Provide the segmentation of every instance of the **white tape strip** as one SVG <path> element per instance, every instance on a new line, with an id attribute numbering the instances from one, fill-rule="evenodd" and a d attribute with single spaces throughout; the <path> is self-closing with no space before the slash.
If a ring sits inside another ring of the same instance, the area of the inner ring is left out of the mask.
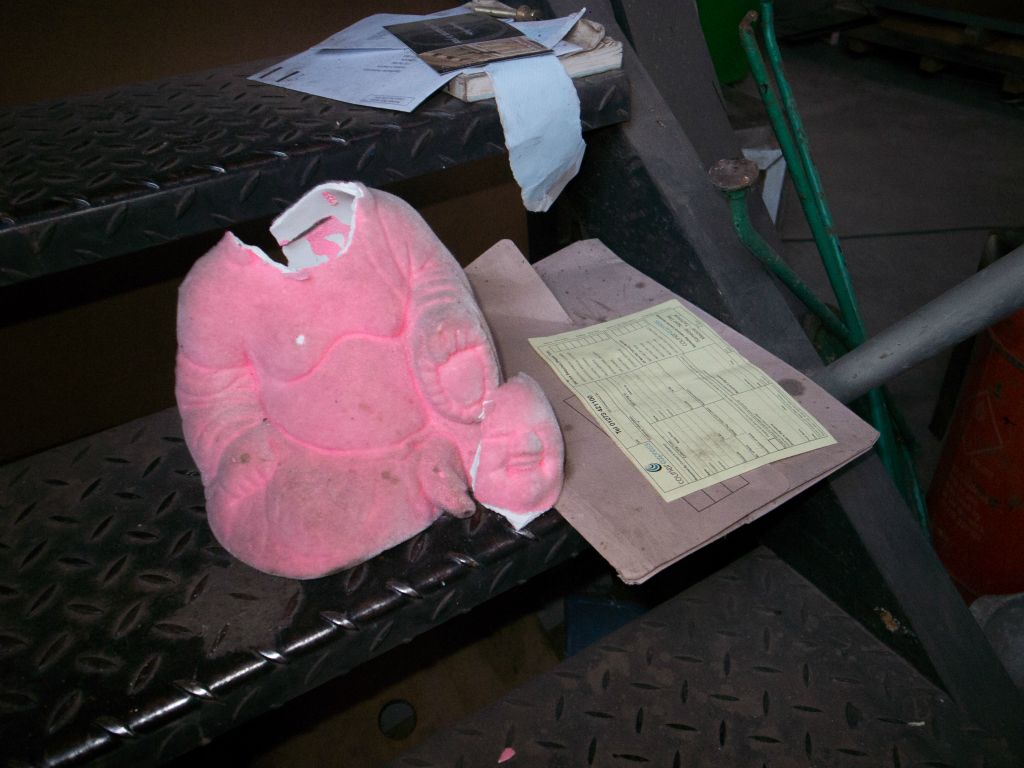
<path id="1" fill-rule="evenodd" d="M 582 136 L 579 99 L 570 77 L 553 54 L 489 64 L 485 69 L 493 83 L 495 96 L 509 154 L 512 173 L 522 190 L 522 198 L 527 211 L 545 212 L 579 170 L 585 147 Z"/>

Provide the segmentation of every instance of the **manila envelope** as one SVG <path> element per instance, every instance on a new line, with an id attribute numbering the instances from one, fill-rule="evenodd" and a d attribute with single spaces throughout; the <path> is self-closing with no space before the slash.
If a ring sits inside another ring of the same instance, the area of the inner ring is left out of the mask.
<path id="1" fill-rule="evenodd" d="M 506 375 L 524 371 L 539 381 L 553 406 L 566 443 L 565 485 L 555 508 L 615 569 L 625 583 L 640 583 L 706 544 L 759 517 L 868 450 L 877 437 L 876 431 L 800 372 L 622 261 L 596 239 L 577 243 L 531 266 L 510 241 L 500 241 L 465 269 L 488 322 Z M 672 502 L 666 502 L 529 344 L 528 338 L 552 335 L 635 312 L 677 298 L 747 358 L 774 379 L 832 434 L 837 444 L 771 463 Z"/>

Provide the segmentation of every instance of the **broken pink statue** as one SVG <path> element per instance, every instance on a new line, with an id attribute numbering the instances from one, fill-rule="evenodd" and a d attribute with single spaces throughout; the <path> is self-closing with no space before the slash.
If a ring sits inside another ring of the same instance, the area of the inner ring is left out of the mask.
<path id="1" fill-rule="evenodd" d="M 555 504 L 562 482 L 563 442 L 551 408 L 539 386 L 523 373 L 503 383 L 493 344 L 464 273 L 419 215 L 399 198 L 355 183 L 338 182 L 315 187 L 270 227 L 290 262 L 283 266 L 229 234 L 194 266 L 181 287 L 178 314 L 177 398 L 187 443 L 202 474 L 211 528 L 226 550 L 258 569 L 290 577 L 311 578 L 354 565 L 420 532 L 445 511 L 462 517 L 475 509 L 468 487 L 481 504 L 498 511 L 518 527 Z"/>

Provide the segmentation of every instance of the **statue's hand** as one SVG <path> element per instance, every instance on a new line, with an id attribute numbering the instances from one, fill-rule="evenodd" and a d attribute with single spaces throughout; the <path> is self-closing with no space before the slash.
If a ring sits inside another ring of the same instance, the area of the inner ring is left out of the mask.
<path id="1" fill-rule="evenodd" d="M 279 463 L 278 452 L 274 446 L 282 440 L 276 430 L 266 421 L 243 433 L 228 445 L 223 454 L 213 483 L 221 495 L 231 499 L 240 499 L 255 493 L 265 491 L 276 471 Z"/>
<path id="2" fill-rule="evenodd" d="M 481 419 L 484 401 L 499 382 L 497 361 L 490 339 L 478 318 L 467 312 L 461 312 L 454 305 L 441 305 L 429 309 L 417 318 L 411 340 L 414 369 L 421 391 L 435 409 L 448 418 L 465 424 Z"/>
<path id="3" fill-rule="evenodd" d="M 461 466 L 455 447 L 448 443 L 439 440 L 423 445 L 419 453 L 418 470 L 420 486 L 423 493 L 434 507 L 442 509 L 456 517 L 465 517 L 475 511 L 476 506 L 468 492 L 467 481 Z"/>

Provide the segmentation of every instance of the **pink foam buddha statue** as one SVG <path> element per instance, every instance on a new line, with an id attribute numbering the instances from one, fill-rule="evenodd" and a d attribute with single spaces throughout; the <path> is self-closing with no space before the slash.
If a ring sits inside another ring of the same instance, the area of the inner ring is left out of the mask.
<path id="1" fill-rule="evenodd" d="M 314 188 L 270 227 L 290 262 L 284 266 L 229 234 L 193 267 L 180 289 L 176 393 L 186 441 L 202 474 L 211 529 L 228 552 L 262 571 L 298 578 L 311 578 L 354 565 L 418 533 L 444 512 L 464 516 L 476 509 L 469 488 L 478 502 L 505 515 L 517 527 L 555 504 L 562 482 L 563 444 L 552 410 L 538 385 L 523 373 L 503 383 L 492 340 L 463 271 L 413 208 L 391 194 L 340 181 Z"/>

